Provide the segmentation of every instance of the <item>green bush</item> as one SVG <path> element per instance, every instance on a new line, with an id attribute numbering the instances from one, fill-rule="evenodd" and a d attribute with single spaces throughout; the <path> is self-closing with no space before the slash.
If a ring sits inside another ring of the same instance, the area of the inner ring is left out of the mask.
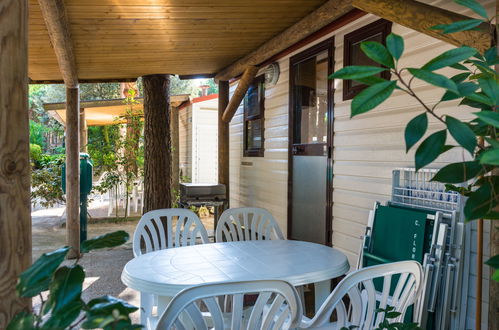
<path id="1" fill-rule="evenodd" d="M 30 161 L 32 164 L 36 164 L 40 161 L 42 154 L 42 149 L 40 145 L 30 143 Z"/>
<path id="2" fill-rule="evenodd" d="M 52 155 L 42 154 L 38 162 L 38 166 L 34 166 L 32 172 L 32 186 L 31 197 L 32 203 L 40 203 L 41 206 L 46 207 L 51 207 L 56 204 L 60 204 L 65 202 L 62 189 L 62 166 L 65 161 L 65 155 Z"/>

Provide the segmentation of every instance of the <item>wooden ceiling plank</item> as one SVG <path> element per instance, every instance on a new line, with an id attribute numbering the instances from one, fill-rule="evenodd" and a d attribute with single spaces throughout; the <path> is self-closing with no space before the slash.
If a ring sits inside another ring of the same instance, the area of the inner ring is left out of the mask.
<path id="1" fill-rule="evenodd" d="M 251 65 L 257 65 L 269 58 L 291 46 L 299 41 L 352 10 L 352 0 L 330 0 L 313 12 L 275 37 L 266 42 L 254 51 L 227 67 L 217 74 L 215 78 L 216 81 L 229 80 L 239 75 L 247 67 Z"/>

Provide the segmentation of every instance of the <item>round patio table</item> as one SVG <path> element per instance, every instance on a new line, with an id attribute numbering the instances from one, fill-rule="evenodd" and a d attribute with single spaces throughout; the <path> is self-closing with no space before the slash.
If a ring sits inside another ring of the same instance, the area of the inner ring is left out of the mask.
<path id="1" fill-rule="evenodd" d="M 315 282 L 316 301 L 316 310 L 330 293 L 330 279 L 343 275 L 349 270 L 349 264 L 346 256 L 338 250 L 326 246 L 308 242 L 288 240 L 268 240 L 266 241 L 243 241 L 205 244 L 161 250 L 144 254 L 129 261 L 124 267 L 121 278 L 123 283 L 129 287 L 138 291 L 158 295 L 158 311 L 164 310 L 169 300 L 183 289 L 202 284 L 235 281 L 244 281 L 266 279 L 279 279 L 287 281 L 295 286 L 299 286 Z"/>

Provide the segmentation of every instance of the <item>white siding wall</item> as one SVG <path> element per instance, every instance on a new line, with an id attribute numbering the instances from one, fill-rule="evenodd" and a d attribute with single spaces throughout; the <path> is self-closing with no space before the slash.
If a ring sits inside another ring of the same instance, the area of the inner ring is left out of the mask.
<path id="1" fill-rule="evenodd" d="M 215 99 L 192 104 L 193 114 L 193 139 L 192 160 L 193 164 L 192 175 L 192 183 L 218 183 L 218 99 Z"/>
<path id="2" fill-rule="evenodd" d="M 343 101 L 341 81 L 335 81 L 334 104 L 333 226 L 333 245 L 348 255 L 351 265 L 355 265 L 360 243 L 360 238 L 364 231 L 369 211 L 375 201 L 385 202 L 390 198 L 392 169 L 414 166 L 414 149 L 406 155 L 403 135 L 405 126 L 410 119 L 422 112 L 420 106 L 411 98 L 401 92 L 395 92 L 391 98 L 376 110 L 350 119 L 350 101 Z M 327 38 L 335 35 L 335 69 L 343 68 L 343 38 L 345 34 L 378 19 L 372 15 L 368 15 L 279 60 L 281 74 L 276 86 L 265 90 L 265 157 L 242 157 L 243 120 L 242 105 L 238 110 L 230 124 L 230 167 L 231 207 L 250 206 L 267 208 L 277 219 L 283 231 L 287 231 L 288 127 L 288 100 L 289 58 L 294 55 Z M 452 47 L 445 43 L 398 25 L 394 23 L 392 31 L 404 37 L 406 48 L 405 55 L 401 61 L 402 66 L 420 66 L 435 56 Z M 470 287 L 468 291 L 467 328 L 474 328 L 475 299 L 476 229 L 472 234 L 472 249 Z M 413 83 L 422 99 L 432 103 L 437 101 L 442 94 L 441 90 L 417 80 Z M 455 102 L 448 102 L 440 107 L 440 112 L 460 118 L 470 118 L 470 111 L 462 107 L 457 108 Z M 450 161 L 459 161 L 467 157 L 465 152 L 457 149 L 440 157 L 430 166 L 437 168 Z M 482 323 L 487 324 L 489 270 L 484 267 L 483 312 Z M 454 11 L 473 15 L 448 1 L 424 1 Z M 430 119 L 430 133 L 443 128 L 435 120 Z M 489 235 L 487 231 L 484 249 L 486 260 L 489 250 Z M 492 11 L 494 2 L 487 0 L 485 5 Z M 231 88 L 231 94 L 235 88 L 235 83 Z"/>
<path id="3" fill-rule="evenodd" d="M 192 178 L 192 104 L 186 107 L 179 110 L 179 167 L 182 172 L 182 176 Z"/>

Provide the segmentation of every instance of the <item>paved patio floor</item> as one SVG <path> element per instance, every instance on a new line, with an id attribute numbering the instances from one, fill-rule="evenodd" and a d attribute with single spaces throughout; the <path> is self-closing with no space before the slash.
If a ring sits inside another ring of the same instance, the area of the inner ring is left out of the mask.
<path id="1" fill-rule="evenodd" d="M 139 306 L 139 296 L 138 292 L 127 287 L 122 283 L 120 278 L 123 267 L 133 256 L 131 239 L 137 223 L 137 214 L 131 214 L 136 220 L 126 221 L 115 221 L 103 218 L 107 216 L 107 202 L 93 201 L 88 209 L 91 216 L 88 226 L 88 238 L 119 230 L 126 230 L 130 235 L 130 240 L 122 246 L 112 249 L 97 250 L 84 255 L 80 261 L 86 272 L 86 278 L 84 284 L 83 299 L 87 301 L 105 295 L 109 295 L 123 299 L 135 306 Z M 33 261 L 37 259 L 41 254 L 52 251 L 66 245 L 66 237 L 64 207 L 55 207 L 50 209 L 40 209 L 32 213 L 32 229 Z M 213 218 L 203 218 L 202 220 L 209 232 L 213 233 Z M 139 311 L 130 315 L 135 323 L 139 323 Z M 40 299 L 36 296 L 32 301 L 35 309 L 40 305 Z M 70 264 L 75 261 L 67 260 L 64 264 Z"/>

